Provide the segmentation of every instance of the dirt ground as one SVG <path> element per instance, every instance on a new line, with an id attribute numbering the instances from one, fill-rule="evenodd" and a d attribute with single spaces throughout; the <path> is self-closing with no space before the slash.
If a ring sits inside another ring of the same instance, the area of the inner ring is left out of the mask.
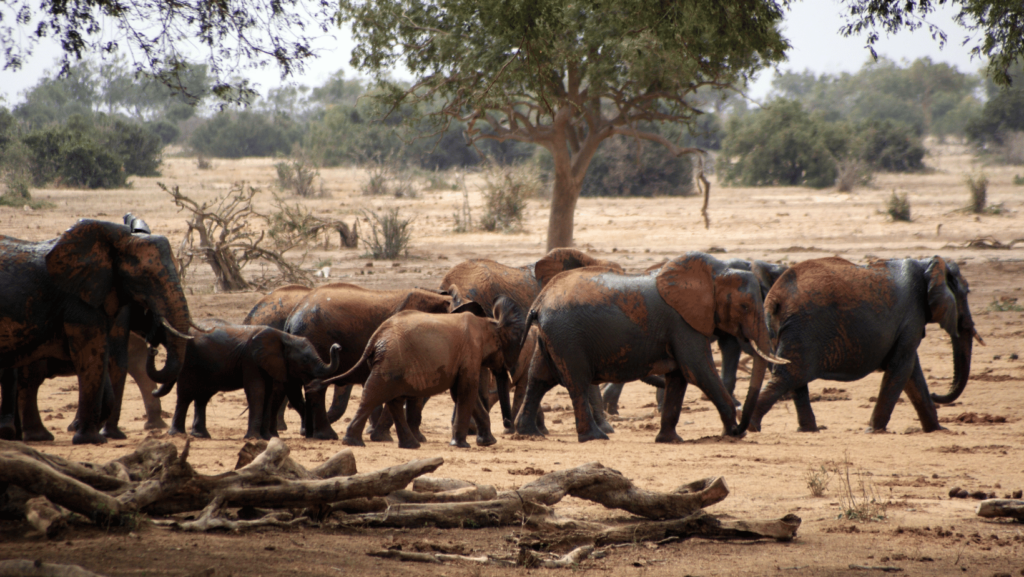
<path id="1" fill-rule="evenodd" d="M 1024 404 L 1019 396 L 1024 380 L 1024 312 L 1005 303 L 1024 298 L 1024 243 L 1009 251 L 964 247 L 969 240 L 990 236 L 1004 243 L 1024 236 L 1024 187 L 1012 186 L 1013 168 L 981 166 L 957 146 L 931 146 L 925 174 L 875 176 L 874 186 L 846 194 L 801 188 L 725 188 L 713 181 L 710 230 L 700 221 L 698 198 L 581 199 L 576 216 L 576 246 L 636 271 L 688 250 L 720 250 L 722 256 L 789 262 L 838 254 L 860 264 L 873 257 L 955 257 L 970 283 L 972 313 L 987 346 L 976 346 L 970 385 L 957 403 L 938 409 L 948 431 L 924 435 L 906 397 L 896 407 L 887 434 L 863 435 L 881 374 L 850 383 L 816 381 L 810 385 L 817 422 L 828 429 L 816 434 L 799 433 L 791 402 L 781 402 L 764 418 L 764 430 L 739 440 L 721 439 L 718 414 L 690 387 L 678 431 L 687 442 L 674 446 L 655 445 L 654 390 L 640 382 L 627 385 L 611 441 L 577 444 L 568 396 L 560 386 L 546 398 L 551 435 L 542 441 L 514 440 L 502 435 L 494 447 L 459 450 L 447 446 L 451 400 L 440 397 L 427 406 L 423 429 L 429 440 L 419 451 L 399 450 L 394 442 L 353 449 L 361 472 L 440 454 L 446 463 L 434 474 L 488 483 L 503 491 L 527 483 L 539 474 L 596 461 L 623 472 L 641 487 L 665 491 L 697 478 L 724 475 L 732 494 L 708 512 L 734 518 L 777 518 L 793 512 L 804 520 L 794 542 L 718 542 L 696 539 L 657 546 L 631 545 L 612 549 L 604 559 L 584 561 L 575 571 L 600 575 L 820 575 L 881 573 L 849 569 L 850 564 L 900 567 L 903 575 L 1024 575 L 1024 525 L 976 518 L 974 501 L 948 498 L 950 487 L 1006 494 L 1024 487 Z M 77 527 L 56 542 L 26 534 L 25 524 L 0 521 L 0 559 L 21 558 L 76 564 L 107 575 L 483 575 L 537 572 L 462 565 L 418 565 L 367 557 L 365 552 L 401 543 L 408 550 L 420 541 L 454 552 L 511 554 L 514 547 L 505 539 L 519 529 L 401 530 L 271 529 L 239 534 L 183 534 L 144 525 L 131 533 Z M 402 214 L 415 217 L 411 256 L 396 262 L 370 261 L 363 250 L 330 249 L 312 252 L 306 266 L 331 264 L 331 278 L 375 288 L 437 286 L 446 269 L 464 259 L 486 257 L 517 266 L 543 255 L 549 203 L 530 199 L 524 232 L 518 234 L 452 233 L 453 215 L 462 201 L 462 190 L 423 191 L 419 198 L 395 200 L 360 195 L 365 173 L 347 168 L 321 171 L 328 197 L 305 202 L 319 215 L 352 221 L 362 208 L 401 207 Z M 160 178 L 135 178 L 131 189 L 110 191 L 40 190 L 33 193 L 58 205 L 55 209 L 30 211 L 0 207 L 0 234 L 35 240 L 54 237 L 80 217 L 117 220 L 128 210 L 178 244 L 186 230 L 185 219 L 155 183 L 174 185 L 196 200 L 209 200 L 241 179 L 261 188 L 259 207 L 269 213 L 275 174 L 272 159 L 214 160 L 213 170 L 199 170 L 192 158 L 167 157 Z M 104 462 L 131 451 L 146 435 L 139 392 L 128 382 L 122 424 L 130 439 L 101 446 L 73 446 L 67 429 L 77 400 L 75 379 L 62 378 L 44 385 L 40 403 L 56 442 L 36 444 L 38 449 L 76 460 Z M 193 440 L 190 461 L 199 472 L 213 474 L 233 468 L 245 428 L 243 394 L 219 394 L 210 405 L 211 440 Z M 193 317 L 240 321 L 261 293 L 215 293 L 209 268 L 199 263 L 188 276 L 187 290 Z M 853 490 L 874 494 L 884 519 L 857 523 L 840 517 L 841 480 L 833 477 L 822 497 L 811 496 L 809 476 L 847 462 Z M 934 324 L 920 348 L 921 362 L 933 390 L 944 391 L 952 377 L 949 338 Z M 299 438 L 297 414 L 291 412 L 284 438 L 299 463 L 316 465 L 343 447 L 339 443 Z M 989 178 L 988 202 L 1003 205 L 1003 214 L 978 216 L 957 211 L 968 202 L 964 176 L 982 168 Z M 563 516 L 595 520 L 622 519 L 625 514 L 570 497 L 555 507 Z M 892 191 L 908 193 L 914 221 L 894 224 L 883 212 Z M 482 197 L 470 176 L 469 198 L 474 218 L 482 214 Z M 165 410 L 173 409 L 173 395 L 164 401 Z"/>

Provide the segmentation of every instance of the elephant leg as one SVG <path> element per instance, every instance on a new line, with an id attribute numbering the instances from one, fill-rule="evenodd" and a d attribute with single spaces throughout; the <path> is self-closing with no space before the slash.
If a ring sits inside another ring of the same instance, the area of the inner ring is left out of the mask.
<path id="1" fill-rule="evenodd" d="M 272 391 L 274 387 L 273 381 L 264 380 L 259 369 L 246 363 L 242 370 L 242 381 L 248 407 L 247 428 L 244 439 L 263 439 L 263 425 L 266 412 L 271 401 Z M 197 417 L 199 412 L 197 403 Z"/>
<path id="2" fill-rule="evenodd" d="M 47 361 L 45 360 L 19 369 L 13 369 L 17 372 L 18 386 L 18 411 L 21 417 L 21 428 L 23 441 L 52 441 L 56 439 L 43 423 L 38 406 L 38 396 L 40 387 L 45 380 L 46 376 L 45 370 Z"/>
<path id="3" fill-rule="evenodd" d="M 723 385 L 732 398 L 733 404 L 740 407 L 740 403 L 735 396 L 735 389 L 739 362 L 742 350 L 741 345 L 738 339 L 731 335 L 724 335 L 718 337 L 718 342 L 721 353 L 722 360 L 720 376 Z"/>
<path id="4" fill-rule="evenodd" d="M 661 413 L 661 428 L 655 439 L 655 443 L 682 443 L 683 439 L 678 434 L 676 430 L 682 407 L 682 403 L 688 383 L 681 370 L 677 369 L 665 375 L 665 398 L 664 407 Z"/>
<path id="5" fill-rule="evenodd" d="M 77 430 L 72 440 L 72 444 L 101 444 L 107 442 L 107 438 L 99 433 L 100 424 L 108 418 L 111 412 L 113 397 L 109 371 L 109 354 L 105 329 L 106 323 L 101 312 L 96 311 L 97 318 L 90 322 L 84 319 L 79 323 L 65 323 L 64 328 L 68 340 L 70 356 L 79 380 L 79 421 Z"/>
<path id="6" fill-rule="evenodd" d="M 736 418 L 736 407 L 731 396 L 721 383 L 720 377 L 715 368 L 710 346 L 704 346 L 702 350 L 695 350 L 695 345 L 684 349 L 685 341 L 677 340 L 673 345 L 673 351 L 677 360 L 683 359 L 679 367 L 686 381 L 691 382 L 701 390 L 712 402 L 718 411 L 723 425 L 723 435 L 743 436 L 739 430 Z M 667 390 L 663 416 L 681 409 L 681 401 L 678 409 L 671 404 Z M 671 399 L 672 403 L 676 403 L 675 399 Z"/>
<path id="7" fill-rule="evenodd" d="M 17 368 L 0 369 L 0 440 L 20 440 L 22 436 L 22 430 L 20 420 Z"/>
<path id="8" fill-rule="evenodd" d="M 521 408 L 516 419 L 515 428 L 517 433 L 527 435 L 538 436 L 542 434 L 537 425 L 537 416 L 540 410 L 540 405 L 544 395 L 560 382 L 553 369 L 551 360 L 543 344 L 539 342 L 534 352 L 529 372 L 529 376 Z"/>
<path id="9" fill-rule="evenodd" d="M 377 391 L 384 389 L 388 385 L 377 374 L 372 373 L 363 386 L 363 392 L 361 402 L 346 431 L 341 440 L 344 445 L 361 447 L 366 446 L 362 439 L 362 433 L 373 409 L 390 400 L 385 398 L 383 394 Z"/>
<path id="10" fill-rule="evenodd" d="M 277 431 L 284 431 L 288 429 L 287 424 L 285 420 L 285 414 L 288 404 L 289 403 L 281 403 L 278 408 L 275 418 L 276 428 Z"/>
<path id="11" fill-rule="evenodd" d="M 327 421 L 332 424 L 339 420 L 344 414 L 347 409 L 353 387 L 352 384 L 335 384 L 332 400 L 332 404 L 327 413 Z"/>
<path id="12" fill-rule="evenodd" d="M 408 449 L 416 449 L 420 448 L 420 443 L 416 438 L 406 418 L 405 412 L 405 408 L 410 402 L 415 403 L 415 397 L 399 397 L 387 402 L 387 410 L 394 416 L 394 423 L 398 440 L 398 447 Z"/>
<path id="13" fill-rule="evenodd" d="M 477 446 L 490 446 L 496 444 L 497 440 L 492 433 L 490 421 L 490 415 L 485 403 L 481 400 L 478 400 L 473 409 L 472 419 L 476 422 L 477 427 L 476 442 Z"/>
<path id="14" fill-rule="evenodd" d="M 326 412 L 325 406 L 326 400 L 326 389 L 320 389 L 322 390 L 310 392 L 306 398 L 303 425 L 307 438 L 314 438 L 324 440 L 338 440 L 338 435 L 331 427 Z"/>
<path id="15" fill-rule="evenodd" d="M 918 359 L 917 358 L 911 380 L 907 384 L 904 390 L 911 401 L 917 413 L 924 432 L 932 432 L 946 429 L 939 424 L 936 407 L 929 393 L 926 380 Z"/>
<path id="16" fill-rule="evenodd" d="M 207 406 L 212 396 L 198 396 L 194 401 L 194 417 L 191 432 L 190 434 L 195 437 L 208 439 L 212 438 L 207 428 L 206 421 L 206 412 Z"/>
<path id="17" fill-rule="evenodd" d="M 596 385 L 591 385 L 587 390 L 588 399 L 591 405 L 592 411 L 594 415 L 596 423 L 601 431 L 607 434 L 613 434 L 615 431 L 614 427 L 608 422 L 605 410 L 604 402 L 601 393 L 600 387 Z"/>
<path id="18" fill-rule="evenodd" d="M 452 427 L 452 438 L 450 442 L 451 446 L 462 448 L 471 448 L 466 439 L 470 426 L 470 422 L 479 405 L 482 411 L 482 404 L 479 393 L 479 372 L 462 370 L 459 375 L 457 381 L 451 389 L 455 404 L 455 415 Z M 480 419 L 477 423 L 478 431 L 477 435 L 479 440 L 481 435 L 480 428 L 485 430 L 484 436 L 490 435 L 489 419 Z"/>
<path id="19" fill-rule="evenodd" d="M 868 433 L 877 433 L 884 432 L 900 395 L 905 388 L 913 385 L 909 382 L 917 365 L 917 355 L 913 354 L 894 363 L 884 373 L 877 400 L 869 422 L 869 426 L 864 431 Z"/>
<path id="20" fill-rule="evenodd" d="M 607 414 L 615 415 L 619 415 L 619 400 L 625 383 L 607 383 L 602 390 L 602 398 Z"/>
<path id="21" fill-rule="evenodd" d="M 125 323 L 123 338 L 116 339 L 111 337 L 109 373 L 112 387 L 112 410 L 105 422 L 101 434 L 109 439 L 121 440 L 127 439 L 127 435 L 119 428 L 119 423 L 127 374 L 128 358 L 128 344 L 127 340 L 128 332 L 127 323 Z M 127 306 L 123 310 L 127 311 Z"/>
<path id="22" fill-rule="evenodd" d="M 660 414 L 664 412 L 665 388 L 657 388 L 656 391 L 656 399 L 657 409 Z"/>
<path id="23" fill-rule="evenodd" d="M 395 422 L 395 418 L 387 407 L 379 405 L 373 409 L 370 415 L 370 426 L 369 437 L 372 442 L 391 442 L 394 440 L 390 433 L 390 429 Z"/>
<path id="24" fill-rule="evenodd" d="M 414 437 L 421 443 L 428 441 L 420 430 L 422 419 L 422 411 L 429 397 L 407 397 L 405 413 L 406 413 L 406 419 Z"/>
<path id="25" fill-rule="evenodd" d="M 145 340 L 140 337 L 134 335 L 129 338 L 128 353 L 128 374 L 136 381 L 144 406 L 147 419 L 143 430 L 158 430 L 167 428 L 167 424 L 163 419 L 161 401 L 153 395 L 153 391 L 159 386 L 149 378 L 145 369 L 145 365 L 148 352 Z"/>
<path id="26" fill-rule="evenodd" d="M 818 432 L 826 427 L 817 425 L 815 416 L 811 407 L 808 385 L 802 385 L 793 390 L 792 398 L 798 419 L 798 432 Z"/>

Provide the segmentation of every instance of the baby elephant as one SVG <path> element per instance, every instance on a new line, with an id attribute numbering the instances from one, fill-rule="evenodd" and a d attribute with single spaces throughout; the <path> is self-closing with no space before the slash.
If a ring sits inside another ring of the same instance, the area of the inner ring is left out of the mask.
<path id="1" fill-rule="evenodd" d="M 370 374 L 363 387 L 361 403 L 344 436 L 343 444 L 363 447 L 362 432 L 372 409 L 385 403 L 394 417 L 400 448 L 416 448 L 420 446 L 407 421 L 403 407 L 407 398 L 432 396 L 449 389 L 456 405 L 451 446 L 469 448 L 466 438 L 472 415 L 477 423 L 477 445 L 486 446 L 496 442 L 490 430 L 490 421 L 479 394 L 480 377 L 484 369 L 490 370 L 497 381 L 502 415 L 508 424 L 512 418 L 509 400 L 509 372 L 516 364 L 523 339 L 525 320 L 521 309 L 509 298 L 502 296 L 494 303 L 493 318 L 482 317 L 482 307 L 472 301 L 450 314 L 433 314 L 406 310 L 389 318 L 372 335 L 361 358 L 349 372 L 357 371 L 366 362 Z M 323 382 L 346 379 L 345 374 Z M 476 312 L 458 312 L 474 308 Z"/>
<path id="2" fill-rule="evenodd" d="M 269 438 L 277 435 L 275 415 L 286 394 L 293 405 L 303 413 L 302 390 L 311 381 L 329 376 L 338 370 L 340 362 L 340 346 L 336 344 L 330 348 L 330 364 L 324 364 L 309 340 L 261 325 L 235 325 L 214 319 L 214 331 L 204 333 L 193 328 L 190 332 L 193 339 L 188 342 L 184 365 L 178 379 L 178 398 L 169 434 L 184 433 L 188 406 L 195 401 L 195 413 L 191 433 L 195 437 L 211 438 L 206 426 L 206 405 L 217 392 L 244 389 L 249 411 L 246 438 Z M 154 396 L 161 397 L 169 393 L 174 382 L 154 391 Z"/>

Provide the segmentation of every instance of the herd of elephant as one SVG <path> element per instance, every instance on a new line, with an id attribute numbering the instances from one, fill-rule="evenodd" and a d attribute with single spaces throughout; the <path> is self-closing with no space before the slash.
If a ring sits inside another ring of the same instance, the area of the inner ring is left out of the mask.
<path id="1" fill-rule="evenodd" d="M 968 284 L 954 262 L 941 258 L 878 261 L 862 267 L 837 257 L 809 260 L 790 266 L 735 259 L 725 261 L 694 251 L 632 275 L 617 264 L 571 249 L 555 249 L 535 263 L 518 268 L 479 258 L 451 267 L 437 289 L 373 290 L 346 283 L 281 287 L 261 298 L 240 325 L 216 319 L 203 328 L 193 323 L 167 238 L 150 233 L 144 223 L 126 214 L 124 225 L 83 219 L 54 240 L 36 242 L 0 237 L 0 439 L 53 440 L 40 418 L 36 399 L 41 382 L 56 375 L 78 375 L 79 395 L 73 443 L 97 443 L 124 436 L 117 426 L 127 373 L 139 383 L 147 413 L 146 429 L 164 427 L 158 399 L 177 387 L 177 402 L 169 433 L 185 433 L 187 410 L 195 405 L 190 434 L 207 438 L 206 405 L 217 392 L 244 389 L 248 406 L 247 437 L 269 438 L 282 429 L 285 399 L 302 415 L 302 433 L 311 438 L 338 439 L 332 425 L 345 413 L 353 384 L 363 386 L 360 404 L 341 441 L 359 446 L 368 420 L 371 440 L 388 439 L 392 422 L 401 447 L 416 448 L 425 440 L 419 429 L 423 404 L 429 396 L 448 391 L 455 403 L 450 444 L 468 448 L 466 437 L 475 428 L 477 445 L 494 444 L 488 409 L 497 401 L 505 430 L 530 435 L 545 434 L 541 402 L 545 393 L 560 383 L 570 392 L 579 442 L 609 437 L 598 384 L 606 383 L 605 398 L 612 402 L 625 382 L 641 380 L 664 390 L 661 424 L 655 442 L 681 442 L 676 429 L 687 384 L 695 384 L 717 408 L 726 436 L 760 430 L 764 416 L 783 394 L 792 394 L 801 431 L 818 431 L 807 386 L 817 378 L 852 382 L 874 371 L 885 372 L 868 431 L 884 431 L 901 392 L 906 391 L 926 432 L 940 429 L 935 403 L 951 403 L 962 394 L 969 376 L 973 340 L 981 341 L 968 308 Z M 917 352 L 927 324 L 935 322 L 951 336 L 954 361 L 953 383 L 944 395 L 929 393 Z M 750 383 L 739 419 L 733 394 L 741 351 L 753 356 Z M 713 339 L 721 348 L 721 374 L 711 356 Z M 161 345 L 167 353 L 163 368 L 156 368 L 156 352 Z M 333 385 L 335 394 L 328 408 L 325 393 Z"/>

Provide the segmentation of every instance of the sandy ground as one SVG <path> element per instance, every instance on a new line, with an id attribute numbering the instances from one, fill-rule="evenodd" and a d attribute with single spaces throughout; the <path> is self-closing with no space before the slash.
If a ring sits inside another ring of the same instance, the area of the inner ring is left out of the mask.
<path id="1" fill-rule="evenodd" d="M 887 434 L 862 435 L 880 382 L 880 373 L 853 383 L 813 382 L 810 393 L 824 395 L 813 406 L 822 433 L 798 433 L 791 403 L 781 402 L 764 418 L 764 431 L 736 441 L 716 437 L 721 428 L 716 412 L 690 388 L 679 427 L 684 445 L 655 445 L 654 390 L 638 382 L 627 386 L 612 440 L 578 445 L 567 393 L 559 387 L 548 396 L 550 436 L 537 442 L 500 437 L 496 446 L 458 451 L 447 446 L 451 401 L 443 397 L 429 403 L 423 428 L 430 441 L 415 453 L 381 442 L 354 449 L 361 472 L 438 454 L 446 461 L 437 474 L 514 489 L 537 476 L 521 474 L 527 466 L 547 472 L 595 461 L 622 471 L 642 487 L 662 491 L 699 478 L 721 474 L 732 489 L 728 498 L 708 511 L 738 518 L 776 518 L 792 512 L 804 521 L 794 542 L 716 542 L 697 539 L 651 547 L 635 545 L 613 549 L 605 559 L 585 561 L 576 571 L 602 575 L 857 575 L 849 564 L 898 566 L 904 575 L 1024 575 L 1024 524 L 982 520 L 974 515 L 975 501 L 948 498 L 951 486 L 1006 494 L 1024 487 L 1024 405 L 1018 395 L 1024 380 L 1024 311 L 995 311 L 991 304 L 1002 299 L 1024 299 L 1024 243 L 1011 250 L 964 248 L 968 240 L 990 236 L 1004 243 L 1024 236 L 1024 188 L 1011 185 L 1014 168 L 982 167 L 956 146 L 934 146 L 927 160 L 928 173 L 877 176 L 873 186 L 847 194 L 799 188 L 712 188 L 710 229 L 703 228 L 697 198 L 581 199 L 576 218 L 576 245 L 635 271 L 688 250 L 722 250 L 723 255 L 791 263 L 834 254 L 859 263 L 875 257 L 955 257 L 971 285 L 972 313 L 988 347 L 975 347 L 971 382 L 958 403 L 938 409 L 949 431 L 923 435 L 908 400 L 897 404 Z M 212 568 L 214 575 L 482 575 L 533 572 L 457 565 L 412 565 L 366 557 L 365 552 L 389 545 L 427 541 L 451 551 L 510 554 L 512 528 L 477 530 L 364 530 L 300 529 L 190 535 L 145 526 L 130 534 L 79 527 L 55 542 L 27 534 L 24 524 L 0 521 L 0 557 L 76 563 L 108 575 L 193 575 Z M 306 255 L 306 266 L 330 264 L 332 278 L 376 288 L 437 286 L 445 270 L 463 259 L 485 257 L 518 266 L 542 256 L 549 204 L 541 199 L 530 200 L 522 234 L 452 233 L 453 215 L 462 200 L 461 190 L 425 191 L 416 199 L 370 198 L 358 193 L 366 174 L 355 169 L 330 169 L 321 173 L 328 197 L 303 202 L 318 215 L 352 221 L 363 208 L 401 207 L 403 215 L 415 216 L 413 248 L 407 260 L 373 263 L 359 250 L 319 250 Z M 260 188 L 259 209 L 270 212 L 274 177 L 273 159 L 216 160 L 213 170 L 198 170 L 192 158 L 167 158 L 160 178 L 135 178 L 131 189 L 111 191 L 41 190 L 33 194 L 56 203 L 57 209 L 30 211 L 0 207 L 0 234 L 35 240 L 51 238 L 82 217 L 116 220 L 130 210 L 178 245 L 185 231 L 185 218 L 156 185 L 163 181 L 197 200 L 210 200 L 241 179 Z M 104 462 L 128 452 L 146 437 L 138 390 L 128 383 L 122 425 L 130 440 L 75 448 L 66 430 L 77 402 L 75 379 L 62 378 L 43 386 L 40 403 L 57 440 L 36 447 L 75 460 Z M 215 396 L 209 415 L 212 440 L 194 440 L 190 462 L 203 474 L 231 469 L 245 429 L 244 396 L 239 392 Z M 209 269 L 200 264 L 191 271 L 186 288 L 194 317 L 240 321 L 261 293 L 215 293 Z M 811 496 L 809 474 L 846 462 L 854 491 L 874 494 L 884 518 L 870 523 L 840 519 L 841 480 L 833 477 L 823 497 Z M 922 366 L 934 390 L 944 391 L 953 375 L 948 336 L 933 325 L 920 349 Z M 299 463 L 316 465 L 343 447 L 338 443 L 298 438 L 298 415 L 290 412 L 284 438 Z M 956 210 L 968 203 L 963 175 L 983 168 L 990 180 L 989 202 L 1003 204 L 1003 214 L 977 216 Z M 556 506 L 562 516 L 594 520 L 622 519 L 622 514 L 571 497 Z M 909 194 L 914 221 L 893 224 L 884 213 L 885 200 L 893 190 Z M 483 214 L 477 177 L 467 178 L 473 217 Z M 1006 418 L 992 425 L 957 422 L 964 412 Z"/>

